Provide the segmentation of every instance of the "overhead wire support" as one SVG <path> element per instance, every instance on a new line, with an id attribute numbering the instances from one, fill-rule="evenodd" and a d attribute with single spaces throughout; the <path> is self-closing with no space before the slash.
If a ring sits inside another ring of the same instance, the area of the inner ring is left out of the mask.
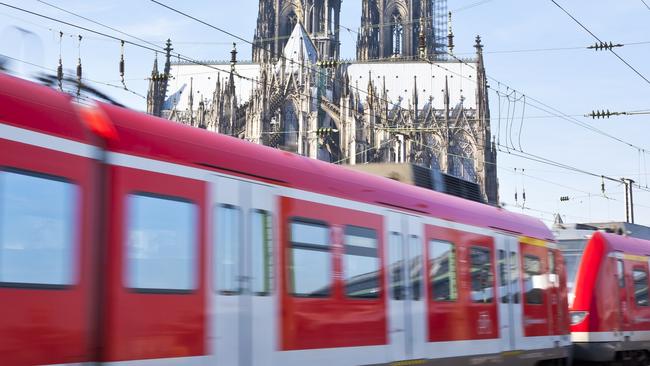
<path id="1" fill-rule="evenodd" d="M 125 83 L 125 70 L 124 49 L 124 40 L 121 40 L 121 52 L 119 66 L 119 72 L 121 80 L 122 85 L 123 85 L 125 90 L 129 90 L 128 89 Z"/>
<path id="2" fill-rule="evenodd" d="M 63 79 L 64 77 L 62 59 L 62 45 L 63 33 L 61 30 L 59 33 L 59 57 L 57 69 L 57 77 L 59 89 L 61 92 L 63 89 Z"/>
<path id="3" fill-rule="evenodd" d="M 77 92 L 77 97 L 79 97 L 81 93 L 82 83 L 82 70 L 81 53 L 81 49 L 82 35 L 78 35 L 78 62 L 76 70 L 77 76 L 77 81 L 78 85 Z"/>
<path id="4" fill-rule="evenodd" d="M 591 31 L 576 18 L 564 8 L 555 0 L 549 0 L 565 13 L 575 22 L 599 42 L 604 43 L 602 40 Z M 627 61 L 614 51 L 612 47 L 607 49 L 629 68 L 632 70 L 647 83 L 650 84 L 650 80 L 647 78 Z"/>

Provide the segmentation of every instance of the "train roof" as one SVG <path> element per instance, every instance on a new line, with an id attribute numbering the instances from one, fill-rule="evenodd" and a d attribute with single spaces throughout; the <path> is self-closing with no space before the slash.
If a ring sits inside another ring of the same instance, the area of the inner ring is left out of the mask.
<path id="1" fill-rule="evenodd" d="M 490 228 L 546 240 L 553 240 L 553 234 L 540 220 L 494 207 L 357 171 L 223 135 L 187 126 L 124 108 L 97 102 L 115 128 L 117 138 L 107 139 L 107 149 L 111 151 L 160 160 L 213 171 L 222 171 L 279 185 L 297 188 L 327 195 L 431 215 L 438 218 L 479 227 Z M 93 141 L 84 125 L 74 114 L 71 97 L 40 85 L 0 74 L 0 103 L 3 107 L 0 117 L 6 123 L 23 126 L 47 133 L 82 141 Z M 8 113 L 4 113 L 6 103 L 19 103 Z"/>
<path id="2" fill-rule="evenodd" d="M 617 251 L 629 254 L 646 256 L 650 255 L 650 241 L 633 237 L 604 232 L 596 230 L 590 240 L 602 240 L 608 252 L 613 252 Z"/>
<path id="3" fill-rule="evenodd" d="M 70 95 L 62 93 L 50 88 L 5 74 L 0 71 L 0 119 L 3 123 L 44 133 L 85 143 L 91 143 L 92 137 L 87 129 L 80 123 Z"/>

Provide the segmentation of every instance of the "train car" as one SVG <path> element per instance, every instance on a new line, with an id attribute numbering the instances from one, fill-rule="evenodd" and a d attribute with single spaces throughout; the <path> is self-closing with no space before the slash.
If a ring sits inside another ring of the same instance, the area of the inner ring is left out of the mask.
<path id="1" fill-rule="evenodd" d="M 571 335 L 574 346 L 574 358 L 579 361 L 602 362 L 627 362 L 626 365 L 647 365 L 649 361 L 650 343 L 650 305 L 648 297 L 648 263 L 650 259 L 650 241 L 597 231 L 586 234 L 587 238 L 576 238 L 559 241 L 565 253 L 570 276 L 569 280 L 571 324 Z"/>
<path id="2" fill-rule="evenodd" d="M 549 230 L 538 220 L 514 213 L 179 124 L 107 104 L 77 105 L 71 96 L 0 73 L 0 314 L 0 365 L 105 364 L 112 365 L 323 366 L 388 365 L 566 365 L 570 349 L 564 263 Z"/>

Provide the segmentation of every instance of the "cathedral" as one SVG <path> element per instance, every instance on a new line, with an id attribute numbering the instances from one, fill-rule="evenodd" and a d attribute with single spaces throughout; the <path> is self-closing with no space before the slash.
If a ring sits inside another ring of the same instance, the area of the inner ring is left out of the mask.
<path id="1" fill-rule="evenodd" d="M 356 60 L 341 59 L 341 0 L 260 0 L 251 61 L 241 60 L 235 44 L 228 61 L 173 62 L 169 41 L 164 65 L 161 72 L 155 59 L 147 97 L 147 112 L 178 122 L 338 164 L 411 163 L 440 171 L 479 185 L 484 201 L 493 205 L 498 203 L 498 186 L 496 170 L 496 149 L 491 137 L 487 83 L 480 37 L 476 37 L 474 58 L 461 60 L 450 56 L 453 51 L 453 35 L 447 21 L 446 0 L 362 0 L 361 25 L 357 32 Z"/>

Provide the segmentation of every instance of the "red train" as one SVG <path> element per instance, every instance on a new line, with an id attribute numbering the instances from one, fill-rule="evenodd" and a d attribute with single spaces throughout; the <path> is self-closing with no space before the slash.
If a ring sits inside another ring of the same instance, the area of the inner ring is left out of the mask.
<path id="1" fill-rule="evenodd" d="M 650 259 L 650 242 L 644 240 L 600 232 L 596 232 L 587 239 L 577 231 L 573 238 L 562 237 L 560 243 L 566 256 L 570 275 L 569 283 L 571 318 L 571 335 L 574 346 L 575 360 L 606 362 L 624 361 L 632 365 L 645 365 L 649 364 L 650 336 L 650 305 L 648 297 L 648 263 Z"/>
<path id="2" fill-rule="evenodd" d="M 536 219 L 185 126 L 106 104 L 80 107 L 68 95 L 0 73 L 0 315 L 0 365 L 68 364 L 261 366 L 266 365 L 566 365 L 571 356 L 565 265 L 551 232 Z M 635 264 L 628 262 L 630 284 Z M 595 313 L 585 316 L 590 325 Z"/>

